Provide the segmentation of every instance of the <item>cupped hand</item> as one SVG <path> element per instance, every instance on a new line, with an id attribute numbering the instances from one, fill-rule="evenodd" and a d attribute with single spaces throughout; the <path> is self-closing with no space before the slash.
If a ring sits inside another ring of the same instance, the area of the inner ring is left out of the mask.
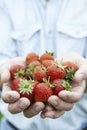
<path id="1" fill-rule="evenodd" d="M 65 111 L 68 111 L 72 109 L 74 105 L 74 103 L 78 102 L 82 97 L 84 93 L 86 87 L 87 73 L 87 60 L 82 57 L 79 55 L 75 53 L 71 53 L 67 55 L 62 57 L 59 59 L 57 60 L 60 61 L 71 61 L 75 63 L 79 68 L 77 72 L 75 74 L 73 82 L 71 83 L 72 89 L 73 90 L 69 91 L 64 90 L 59 93 L 58 96 L 56 96 L 54 95 L 49 98 L 48 101 L 50 105 L 51 106 L 47 105 L 41 115 L 43 119 L 44 118 L 46 117 L 53 118 L 57 118 L 61 116 L 63 114 L 64 114 Z"/>
<path id="2" fill-rule="evenodd" d="M 10 113 L 14 114 L 22 112 L 25 114 L 23 115 L 29 118 L 32 117 L 37 114 L 41 111 L 43 110 L 44 106 L 45 105 L 41 102 L 37 102 L 31 105 L 31 103 L 29 99 L 24 97 L 21 97 L 20 99 L 20 94 L 16 91 L 11 90 L 10 75 L 10 69 L 13 65 L 17 64 L 24 65 L 24 59 L 20 57 L 16 57 L 18 58 L 15 58 L 11 60 L 10 60 L 3 65 L 0 69 L 0 81 L 2 85 L 2 92 L 1 96 L 3 101 L 8 104 L 8 108 L 9 112 L 12 112 Z"/>

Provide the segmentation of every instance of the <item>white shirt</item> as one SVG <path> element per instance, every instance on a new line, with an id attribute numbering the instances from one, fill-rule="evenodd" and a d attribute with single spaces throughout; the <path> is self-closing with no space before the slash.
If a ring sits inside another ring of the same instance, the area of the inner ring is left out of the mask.
<path id="1" fill-rule="evenodd" d="M 58 58 L 63 55 L 70 52 L 76 52 L 85 57 L 87 57 L 87 50 L 86 52 L 87 46 L 86 40 L 87 34 L 87 0 L 51 0 L 47 3 L 42 3 L 45 1 L 41 0 L 0 0 L 0 60 L 1 64 L 12 58 L 16 56 L 26 56 L 26 54 L 32 51 L 36 52 L 40 55 L 47 50 L 49 51 L 53 51 L 56 57 L 58 57 Z M 39 115 L 36 116 L 30 119 L 25 118 L 22 113 L 14 115 L 10 114 L 7 110 L 7 105 L 1 103 L 0 107 L 1 111 L 9 121 L 17 127 L 22 130 L 66 130 L 80 130 L 80 127 L 81 129 L 83 123 L 87 122 L 87 109 L 86 105 L 87 99 L 87 94 L 84 94 L 84 96 L 81 101 L 76 104 L 74 108 L 70 111 L 65 113 L 62 117 L 59 118 L 54 120 L 50 119 L 44 119 L 46 120 L 41 119 Z"/>

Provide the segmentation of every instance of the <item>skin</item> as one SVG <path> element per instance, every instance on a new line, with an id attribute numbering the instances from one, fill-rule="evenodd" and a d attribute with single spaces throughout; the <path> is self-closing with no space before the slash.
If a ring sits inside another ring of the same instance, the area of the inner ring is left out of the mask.
<path id="1" fill-rule="evenodd" d="M 58 96 L 52 95 L 48 100 L 48 104 L 46 104 L 46 105 L 41 102 L 37 102 L 32 105 L 30 105 L 30 101 L 26 98 L 20 98 L 20 96 L 16 91 L 12 91 L 10 85 L 10 74 L 9 72 L 10 68 L 13 64 L 20 63 L 22 65 L 24 65 L 24 59 L 20 58 L 21 57 L 10 60 L 0 68 L 0 72 L 1 82 L 3 84 L 2 91 L 2 98 L 4 102 L 8 103 L 8 109 L 11 113 L 16 114 L 14 113 L 19 113 L 23 111 L 25 117 L 29 118 L 32 117 L 40 112 L 41 112 L 41 116 L 42 118 L 46 118 L 46 117 L 54 119 L 59 117 L 63 115 L 66 112 L 64 111 L 68 111 L 72 109 L 74 105 L 74 103 L 78 102 L 81 98 L 84 93 L 86 87 L 86 83 L 85 80 L 87 80 L 87 60 L 82 57 L 79 55 L 75 53 L 72 53 L 67 55 L 62 57 L 62 58 L 58 59 L 58 61 L 61 61 L 61 59 L 64 61 L 72 61 L 76 64 L 78 65 L 79 69 L 76 73 L 75 76 L 74 80 L 72 84 L 72 90 L 71 92 L 64 90 L 61 92 L 60 92 Z"/>
<path id="2" fill-rule="evenodd" d="M 74 103 L 78 102 L 81 98 L 82 97 L 86 87 L 86 81 L 84 80 L 87 80 L 87 60 L 86 60 L 82 57 L 75 53 L 70 53 L 72 54 L 69 54 L 65 56 L 64 56 L 58 60 L 60 62 L 61 60 L 66 61 L 71 61 L 75 63 L 79 68 L 79 69 L 76 73 L 74 79 L 74 80 L 71 85 L 72 85 L 72 90 L 71 92 L 64 90 L 59 93 L 58 97 L 56 96 L 51 96 L 48 100 L 48 101 L 53 107 L 53 108 L 49 110 L 49 108 L 48 105 L 46 109 L 48 109 L 44 111 L 46 112 L 42 112 L 42 117 L 57 118 L 59 117 L 59 112 L 62 114 L 60 115 L 64 114 L 65 111 L 68 111 L 72 109 L 74 105 Z"/>

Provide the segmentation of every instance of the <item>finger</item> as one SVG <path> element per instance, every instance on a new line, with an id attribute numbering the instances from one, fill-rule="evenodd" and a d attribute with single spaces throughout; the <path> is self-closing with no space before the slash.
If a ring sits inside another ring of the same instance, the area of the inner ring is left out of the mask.
<path id="1" fill-rule="evenodd" d="M 11 59 L 6 62 L 2 68 L 7 67 L 5 68 L 9 68 L 15 64 L 24 65 L 25 63 L 25 58 L 21 57 L 18 57 Z"/>
<path id="2" fill-rule="evenodd" d="M 51 106 L 53 105 L 46 105 L 42 112 L 41 113 L 41 117 L 44 118 L 45 118 L 44 114 L 48 111 L 51 111 L 55 109 Z"/>
<path id="3" fill-rule="evenodd" d="M 23 111 L 29 107 L 30 103 L 30 101 L 26 98 L 21 98 L 16 102 L 8 105 L 8 109 L 10 113 L 11 112 L 13 114 L 15 114 Z"/>
<path id="4" fill-rule="evenodd" d="M 51 96 L 48 100 L 49 103 L 57 110 L 66 110 L 67 111 L 72 109 L 74 104 L 73 103 L 69 103 L 62 100 L 58 97 L 56 96 Z"/>
<path id="5" fill-rule="evenodd" d="M 80 84 L 77 85 L 79 86 L 72 88 L 72 91 L 68 91 L 64 90 L 60 92 L 58 96 L 63 100 L 66 102 L 70 103 L 74 103 L 79 101 L 83 95 L 85 89 L 85 85 L 86 86 L 84 81 Z"/>
<path id="6" fill-rule="evenodd" d="M 83 63 L 83 65 L 81 65 L 79 69 L 75 74 L 74 79 L 76 82 L 80 82 L 84 80 L 87 80 L 87 63 Z"/>
<path id="7" fill-rule="evenodd" d="M 45 112 L 46 111 L 50 111 L 54 109 L 51 104 L 47 104 L 44 109 L 43 111 Z"/>
<path id="8" fill-rule="evenodd" d="M 76 72 L 75 77 L 75 81 L 80 82 L 83 80 L 87 80 L 87 60 L 86 60 L 82 57 L 76 53 L 71 53 L 67 55 L 65 55 L 59 59 L 58 58 L 59 63 L 61 60 L 62 62 L 66 61 L 70 61 L 76 64 L 79 68 L 80 69 Z"/>
<path id="9" fill-rule="evenodd" d="M 0 72 L 0 81 L 1 85 L 6 82 L 9 81 L 10 77 L 9 69 L 5 68 L 3 71 L 3 68 Z"/>
<path id="10" fill-rule="evenodd" d="M 44 114 L 44 118 L 47 118 L 45 117 L 54 119 L 58 118 L 64 114 L 64 111 L 56 110 L 51 110 L 53 111 L 49 111 Z"/>
<path id="11" fill-rule="evenodd" d="M 20 94 L 18 92 L 14 91 L 11 90 L 10 85 L 9 83 L 5 83 L 4 85 L 3 83 L 2 95 L 1 96 L 4 102 L 9 103 L 13 103 L 19 99 L 20 98 Z"/>
<path id="12" fill-rule="evenodd" d="M 37 102 L 35 103 L 28 108 L 29 109 L 24 110 L 24 116 L 28 118 L 32 117 L 37 114 L 43 110 L 45 106 L 44 105 L 42 102 Z"/>
<path id="13" fill-rule="evenodd" d="M 5 63 L 0 69 L 0 73 L 1 81 L 2 83 L 7 82 L 10 78 L 10 72 L 9 71 L 11 67 L 15 64 L 17 64 L 24 65 L 25 61 L 24 63 L 25 59 L 24 58 L 18 57 L 13 59 L 12 59 Z"/>

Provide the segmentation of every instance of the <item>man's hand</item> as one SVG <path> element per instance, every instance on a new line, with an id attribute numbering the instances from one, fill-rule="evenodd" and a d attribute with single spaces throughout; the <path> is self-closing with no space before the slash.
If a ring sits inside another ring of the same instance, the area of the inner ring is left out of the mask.
<path id="1" fill-rule="evenodd" d="M 72 109 L 74 105 L 74 103 L 78 102 L 81 98 L 83 95 L 84 91 L 86 87 L 86 83 L 85 80 L 87 80 L 87 60 L 82 57 L 79 55 L 75 53 L 70 53 L 72 54 L 69 54 L 65 56 L 64 56 L 57 61 L 71 61 L 75 63 L 79 68 L 77 72 L 76 71 L 74 79 L 73 81 L 71 85 L 72 85 L 72 91 L 68 91 L 64 90 L 59 93 L 58 96 L 51 96 L 48 100 L 48 101 L 50 105 L 51 106 L 47 105 L 41 115 L 44 119 L 46 117 L 53 118 L 57 118 L 63 114 L 64 114 L 64 111 L 67 111 Z"/>
<path id="2" fill-rule="evenodd" d="M 72 109 L 75 102 L 79 101 L 81 98 L 84 92 L 85 88 L 85 80 L 87 80 L 87 61 L 82 57 L 77 54 L 73 53 L 59 59 L 60 62 L 62 58 L 63 61 L 71 61 L 75 63 L 79 68 L 80 69 L 76 72 L 74 80 L 72 83 L 72 90 L 71 92 L 64 90 L 60 92 L 58 96 L 56 96 L 52 95 L 48 100 L 49 105 L 46 104 L 46 106 L 41 102 L 37 102 L 31 105 L 30 100 L 24 97 L 20 98 L 20 96 L 18 92 L 14 91 L 11 90 L 10 81 L 10 73 L 9 71 L 12 65 L 17 64 L 24 65 L 24 60 L 21 58 L 16 58 L 9 61 L 4 65 L 0 68 L 1 82 L 3 85 L 2 94 L 2 98 L 4 102 L 8 103 L 8 109 L 11 113 L 15 114 L 16 113 L 23 112 L 25 116 L 29 118 L 32 117 L 42 111 L 41 115 L 44 119 L 46 117 L 53 118 L 57 118 L 61 116 L 64 112 Z"/>
<path id="3" fill-rule="evenodd" d="M 11 90 L 10 79 L 10 69 L 14 64 L 18 64 L 19 63 L 20 65 L 24 65 L 24 59 L 19 57 L 20 58 L 15 58 L 11 60 L 10 60 L 0 68 L 0 76 L 1 84 L 3 84 L 2 87 L 3 85 L 2 90 L 2 94 L 1 96 L 4 102 L 8 103 L 8 109 L 11 113 L 15 114 L 16 113 L 23 112 L 25 116 L 29 118 L 32 117 L 37 114 L 41 111 L 43 110 L 44 106 L 45 105 L 41 102 L 37 102 L 32 105 L 31 104 L 30 100 L 24 97 L 20 98 L 20 96 L 18 92 Z"/>

